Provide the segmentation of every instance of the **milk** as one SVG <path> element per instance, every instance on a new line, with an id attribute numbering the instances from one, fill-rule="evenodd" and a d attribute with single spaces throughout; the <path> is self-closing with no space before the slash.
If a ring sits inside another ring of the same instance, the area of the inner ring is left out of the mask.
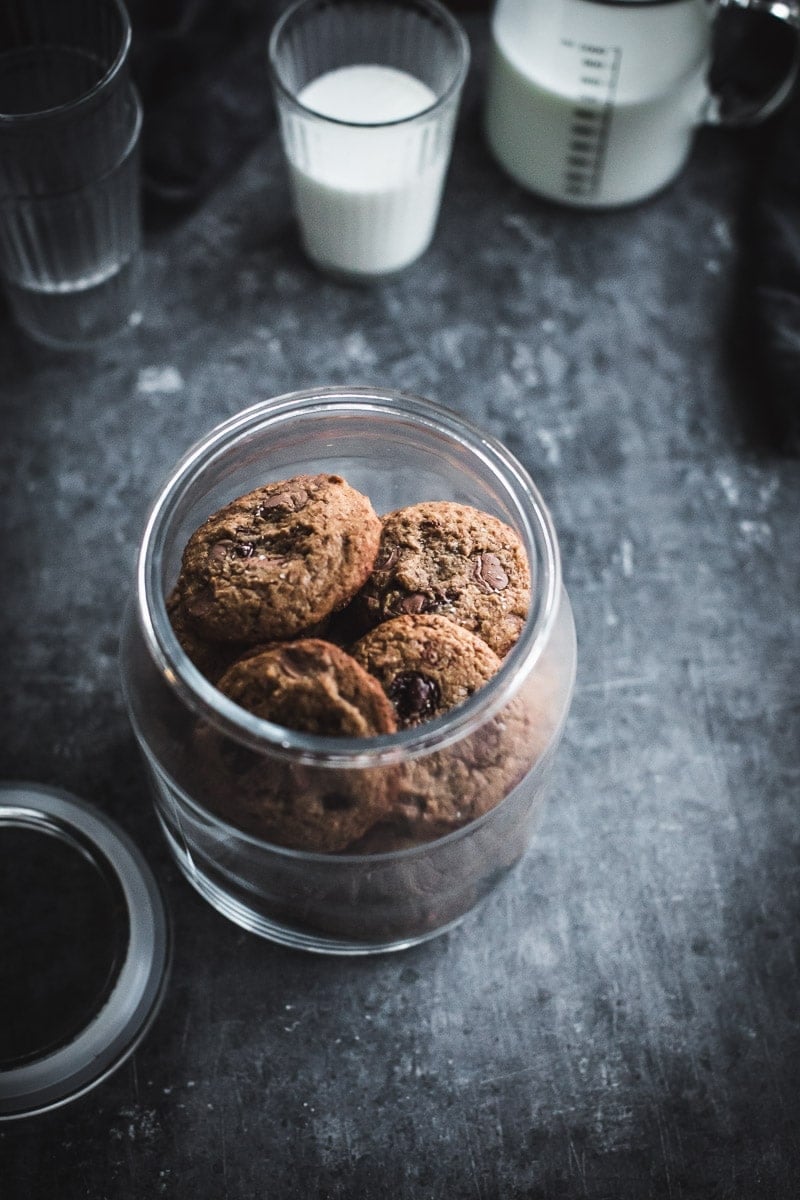
<path id="1" fill-rule="evenodd" d="M 537 7 L 524 0 L 501 0 L 495 13 L 486 104 L 486 138 L 498 161 L 518 183 L 545 197 L 575 205 L 591 207 L 611 206 L 640 200 L 662 188 L 680 171 L 690 150 L 693 134 L 708 98 L 706 78 L 710 23 L 703 7 L 692 0 L 647 8 L 566 2 Z"/>
<path id="2" fill-rule="evenodd" d="M 340 121 L 372 126 L 403 120 L 418 114 L 435 104 L 436 94 L 419 79 L 402 70 L 377 64 L 359 64 L 331 70 L 311 81 L 298 94 L 298 101 L 307 108 L 323 116 Z"/>
<path id="3" fill-rule="evenodd" d="M 327 119 L 284 125 L 286 152 L 303 242 L 308 255 L 325 268 L 350 276 L 374 276 L 398 270 L 413 262 L 429 245 L 436 223 L 451 142 L 449 131 L 441 131 L 441 111 L 429 119 L 421 115 L 436 105 L 437 97 L 427 85 L 404 71 L 380 65 L 360 64 L 332 70 L 311 81 L 297 94 L 300 105 Z"/>

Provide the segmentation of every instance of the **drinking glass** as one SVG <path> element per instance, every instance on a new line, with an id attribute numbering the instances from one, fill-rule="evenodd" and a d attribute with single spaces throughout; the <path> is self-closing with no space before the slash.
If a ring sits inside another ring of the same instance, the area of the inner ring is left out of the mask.
<path id="1" fill-rule="evenodd" d="M 124 327 L 136 303 L 136 265 L 141 242 L 138 151 L 143 111 L 127 70 L 132 27 L 120 0 L 7 0 L 0 9 L 0 276 L 15 320 L 32 338 L 58 348 L 89 346 Z"/>
<path id="2" fill-rule="evenodd" d="M 300 0 L 279 19 L 269 41 L 269 63 L 280 128 L 303 245 L 309 257 L 321 268 L 350 280 L 368 280 L 398 271 L 416 260 L 429 245 L 437 222 L 462 87 L 469 63 L 469 43 L 460 23 L 436 0 Z"/>

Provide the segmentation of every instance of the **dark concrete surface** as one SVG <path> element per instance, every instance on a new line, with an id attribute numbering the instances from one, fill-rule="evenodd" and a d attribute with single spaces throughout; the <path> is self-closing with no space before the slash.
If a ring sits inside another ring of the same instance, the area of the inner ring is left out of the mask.
<path id="1" fill-rule="evenodd" d="M 798 458 L 775 443 L 745 321 L 746 206 L 758 167 L 758 138 L 703 132 L 687 170 L 668 192 L 632 210 L 592 215 L 556 209 L 523 193 L 493 166 L 480 136 L 482 22 L 471 26 L 477 51 L 436 239 L 425 258 L 394 281 L 363 291 L 322 279 L 300 255 L 274 131 L 193 217 L 148 237 L 141 323 L 98 353 L 69 357 L 28 346 L 0 315 L 0 383 L 3 412 L 2 778 L 31 778 L 74 791 L 120 821 L 152 863 L 175 921 L 172 979 L 159 1017 L 132 1059 L 96 1090 L 59 1112 L 0 1127 L 0 1194 L 6 1200 L 100 1200 L 348 1197 L 774 1200 L 799 1194 L 800 927 Z M 502 438 L 532 472 L 554 513 L 580 640 L 577 691 L 539 840 L 507 884 L 456 931 L 403 954 L 351 962 L 277 948 L 235 928 L 195 895 L 166 854 L 121 700 L 116 641 L 146 509 L 173 461 L 202 433 L 249 402 L 307 385 L 395 385 L 448 405 Z"/>

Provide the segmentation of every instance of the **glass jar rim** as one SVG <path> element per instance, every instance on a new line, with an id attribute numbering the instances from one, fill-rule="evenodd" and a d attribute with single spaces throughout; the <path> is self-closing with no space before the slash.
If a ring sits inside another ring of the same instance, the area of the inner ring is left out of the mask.
<path id="1" fill-rule="evenodd" d="M 383 766 L 443 749 L 475 731 L 508 703 L 540 658 L 558 615 L 561 587 L 561 567 L 557 538 L 550 513 L 527 471 L 503 444 L 451 410 L 410 393 L 392 389 L 357 387 L 323 387 L 291 392 L 253 404 L 212 429 L 184 454 L 161 488 L 150 509 L 140 547 L 136 575 L 136 609 L 145 644 L 163 680 L 195 714 L 241 744 L 294 762 L 354 769 Z M 512 508 L 535 581 L 529 614 L 518 639 L 495 676 L 465 702 L 425 725 L 364 739 L 317 735 L 291 730 L 250 714 L 225 696 L 200 673 L 180 646 L 169 619 L 162 581 L 162 544 L 171 514 L 197 474 L 249 432 L 305 414 L 318 415 L 343 409 L 365 415 L 400 417 L 449 437 L 486 463 L 503 486 L 504 498 Z"/>
<path id="2" fill-rule="evenodd" d="M 83 109 L 89 109 L 108 88 L 121 73 L 128 56 L 132 41 L 132 30 L 130 16 L 123 0 L 105 0 L 109 8 L 115 11 L 120 21 L 120 41 L 116 54 L 103 73 L 89 89 L 72 99 L 46 109 L 22 113 L 7 113 L 0 111 L 0 131 L 9 132 L 17 128 L 21 131 L 28 131 L 37 124 L 67 118 Z"/>
<path id="3" fill-rule="evenodd" d="M 459 52 L 458 66 L 447 86 L 426 108 L 409 116 L 386 121 L 370 122 L 356 122 L 329 116 L 303 104 L 293 90 L 283 81 L 278 65 L 278 43 L 287 25 L 300 10 L 319 4 L 320 0 L 297 0 L 280 16 L 273 27 L 268 40 L 267 57 L 270 78 L 275 89 L 282 99 L 305 116 L 346 128 L 371 130 L 408 125 L 425 120 L 459 96 L 468 72 L 471 54 L 469 40 L 463 27 L 453 13 L 437 0 L 414 0 L 416 6 L 436 16 L 452 36 Z"/>

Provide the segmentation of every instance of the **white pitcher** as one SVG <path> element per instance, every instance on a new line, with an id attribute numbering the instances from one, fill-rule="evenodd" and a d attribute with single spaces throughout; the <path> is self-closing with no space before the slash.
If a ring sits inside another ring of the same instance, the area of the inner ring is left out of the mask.
<path id="1" fill-rule="evenodd" d="M 796 75 L 800 4 L 795 0 L 498 0 L 493 14 L 490 64 L 485 116 L 488 141 L 497 160 L 516 181 L 539 195 L 571 205 L 597 208 L 623 205 L 647 198 L 670 182 L 680 171 L 690 151 L 694 129 L 703 122 L 719 123 L 724 119 L 708 81 L 713 24 L 722 8 L 744 8 L 770 15 L 793 26 L 795 57 L 786 75 L 768 97 L 746 116 L 748 123 L 766 117 L 787 96 Z"/>

